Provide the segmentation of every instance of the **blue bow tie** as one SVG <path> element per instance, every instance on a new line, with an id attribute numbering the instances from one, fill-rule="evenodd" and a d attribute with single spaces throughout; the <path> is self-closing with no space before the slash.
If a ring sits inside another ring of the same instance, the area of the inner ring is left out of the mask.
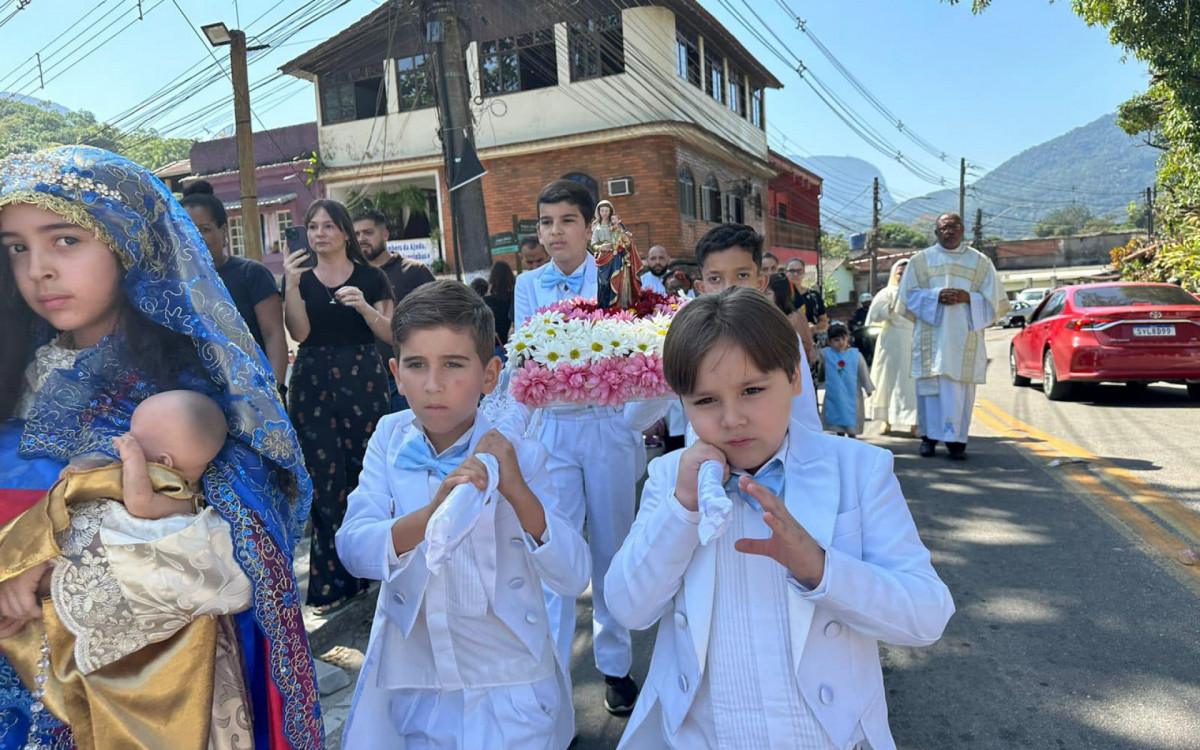
<path id="1" fill-rule="evenodd" d="M 583 286 L 586 267 L 586 263 L 581 264 L 577 270 L 569 275 L 563 273 L 553 261 L 539 279 L 542 287 L 548 289 L 556 288 L 560 284 L 565 284 L 573 294 L 579 294 Z"/>
<path id="2" fill-rule="evenodd" d="M 452 447 L 439 456 L 435 456 L 427 441 L 418 429 L 414 429 L 402 444 L 394 464 L 396 468 L 415 471 L 424 470 L 436 475 L 438 479 L 443 479 L 452 471 L 460 465 L 467 456 L 470 446 L 469 440 L 457 446 Z"/>
<path id="3" fill-rule="evenodd" d="M 777 459 L 773 459 L 771 463 L 756 476 L 751 477 L 757 482 L 765 487 L 782 500 L 782 494 L 785 477 L 783 463 Z M 759 512 L 763 511 L 761 504 L 751 495 L 741 491 L 739 485 L 740 475 L 731 473 L 730 477 L 724 485 L 726 492 L 738 496 L 751 507 Z"/>

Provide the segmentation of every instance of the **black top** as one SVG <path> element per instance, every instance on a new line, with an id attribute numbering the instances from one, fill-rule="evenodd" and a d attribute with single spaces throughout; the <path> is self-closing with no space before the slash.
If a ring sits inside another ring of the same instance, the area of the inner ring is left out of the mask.
<path id="1" fill-rule="evenodd" d="M 392 297 L 397 303 L 418 287 L 426 283 L 436 281 L 432 271 L 423 263 L 394 254 L 383 266 L 378 267 L 386 276 L 392 292 Z M 385 363 L 394 356 L 392 345 L 377 339 L 376 344 L 380 355 Z"/>
<path id="2" fill-rule="evenodd" d="M 493 313 L 495 321 L 495 330 L 500 344 L 503 345 L 507 343 L 511 326 L 513 322 L 515 297 L 505 302 L 490 294 L 484 296 L 484 300 Z"/>
<path id="3" fill-rule="evenodd" d="M 265 349 L 264 339 L 254 309 L 257 304 L 270 297 L 279 294 L 279 289 L 271 272 L 261 263 L 232 255 L 216 271 L 228 290 L 240 314 L 245 321 L 254 339 L 261 348 Z"/>
<path id="4" fill-rule="evenodd" d="M 382 300 L 392 299 L 387 277 L 378 269 L 372 266 L 356 264 L 352 273 L 344 283 L 335 287 L 327 287 L 311 272 L 302 274 L 299 284 L 299 290 L 303 299 L 310 326 L 309 336 L 298 346 L 302 349 L 323 346 L 353 346 L 374 344 L 377 338 L 362 316 L 355 310 L 334 301 L 334 293 L 343 286 L 357 287 L 362 291 L 365 301 L 372 306 Z"/>
<path id="5" fill-rule="evenodd" d="M 815 289 L 811 288 L 802 293 L 793 287 L 793 306 L 796 311 L 804 311 L 807 321 L 815 326 L 821 316 L 826 314 L 826 306 L 821 294 Z"/>

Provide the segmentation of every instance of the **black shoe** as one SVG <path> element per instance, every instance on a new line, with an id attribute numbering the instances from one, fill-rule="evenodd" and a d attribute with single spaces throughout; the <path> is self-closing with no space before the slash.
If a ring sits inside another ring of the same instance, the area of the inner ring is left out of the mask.
<path id="1" fill-rule="evenodd" d="M 604 705 L 608 713 L 619 716 L 624 716 L 631 713 L 639 693 L 639 688 L 636 682 L 627 675 L 623 677 L 614 677 L 605 675 L 606 688 Z"/>
<path id="2" fill-rule="evenodd" d="M 951 442 L 947 442 L 947 446 L 949 454 L 949 459 L 955 461 L 962 461 L 966 460 L 966 443 Z"/>
<path id="3" fill-rule="evenodd" d="M 935 453 L 937 442 L 928 438 L 922 437 L 919 449 L 919 455 L 922 457 L 931 457 L 935 455 Z"/>

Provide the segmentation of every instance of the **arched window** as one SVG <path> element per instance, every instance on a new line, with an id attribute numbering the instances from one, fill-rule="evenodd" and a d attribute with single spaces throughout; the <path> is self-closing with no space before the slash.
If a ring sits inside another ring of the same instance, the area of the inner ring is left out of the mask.
<path id="1" fill-rule="evenodd" d="M 597 181 L 589 175 L 582 173 L 573 172 L 562 175 L 561 179 L 571 180 L 579 183 L 586 187 L 592 196 L 593 203 L 597 203 L 600 199 L 598 185 Z M 593 217 L 584 217 L 590 221 Z"/>
<path id="2" fill-rule="evenodd" d="M 685 166 L 679 170 L 677 180 L 677 192 L 679 212 L 684 218 L 697 219 L 696 185 L 693 174 L 689 168 Z"/>
<path id="3" fill-rule="evenodd" d="M 722 221 L 722 210 L 721 191 L 716 178 L 710 175 L 701 189 L 701 204 L 703 221 L 718 222 Z"/>

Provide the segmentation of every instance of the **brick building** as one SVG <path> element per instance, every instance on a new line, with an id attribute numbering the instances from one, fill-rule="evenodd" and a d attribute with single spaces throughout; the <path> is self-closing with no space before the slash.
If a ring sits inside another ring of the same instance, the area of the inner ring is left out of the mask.
<path id="1" fill-rule="evenodd" d="M 740 220 L 766 231 L 767 182 L 777 173 L 768 160 L 764 91 L 781 85 L 726 29 L 694 0 L 631 1 L 622 9 L 602 0 L 539 4 L 480 0 L 480 17 L 460 21 L 475 118 L 475 146 L 488 174 L 482 177 L 489 233 L 534 231 L 536 193 L 549 180 L 564 176 L 586 184 L 597 199 L 610 199 L 644 253 L 653 243 L 665 245 L 674 256 L 688 257 L 699 237 L 718 221 Z M 315 82 L 320 109 L 319 135 L 323 182 L 330 197 L 343 200 L 354 191 L 392 192 L 411 185 L 427 191 L 434 239 L 441 249 L 453 247 L 435 96 L 422 29 L 415 19 L 395 15 L 389 2 L 333 38 L 283 66 L 283 71 Z"/>
<path id="2" fill-rule="evenodd" d="M 769 163 L 778 173 L 768 183 L 769 218 L 766 235 L 767 247 L 785 264 L 789 258 L 798 257 L 809 266 L 815 265 L 819 258 L 820 214 L 820 201 L 823 179 L 774 150 L 769 152 Z"/>

